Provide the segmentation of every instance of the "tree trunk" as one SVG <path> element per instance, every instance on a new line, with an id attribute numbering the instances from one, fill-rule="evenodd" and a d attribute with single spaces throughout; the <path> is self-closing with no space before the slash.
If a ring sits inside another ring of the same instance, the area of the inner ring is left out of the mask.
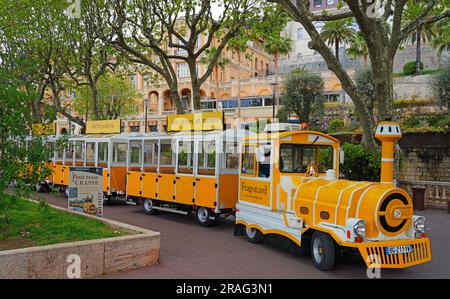
<path id="1" fill-rule="evenodd" d="M 237 52 L 238 58 L 238 62 L 237 73 L 238 71 L 237 78 L 237 99 L 238 103 L 237 110 L 237 116 L 240 123 L 241 113 L 241 105 L 240 98 L 241 84 L 240 80 L 241 54 L 240 50 L 238 48 Z"/>
<path id="2" fill-rule="evenodd" d="M 336 59 L 339 63 L 339 39 L 336 39 L 335 42 L 335 53 Z"/>
<path id="3" fill-rule="evenodd" d="M 415 75 L 420 75 L 421 69 L 420 70 L 421 60 L 421 29 L 418 29 L 416 33 L 416 60 L 415 71 Z"/>
<path id="4" fill-rule="evenodd" d="M 219 69 L 217 63 L 214 68 L 215 68 L 215 98 L 218 99 L 219 97 Z"/>
<path id="5" fill-rule="evenodd" d="M 191 112 L 202 110 L 201 109 L 201 102 L 200 89 L 201 85 L 197 82 L 194 84 L 193 82 L 192 87 L 192 91 L 191 96 L 192 98 L 194 111 Z"/>
<path id="6" fill-rule="evenodd" d="M 183 104 L 182 106 L 181 98 L 178 92 L 177 88 L 174 88 L 170 87 L 170 95 L 172 100 L 175 104 L 177 112 L 177 114 L 184 114 L 184 113 Z"/>
<path id="7" fill-rule="evenodd" d="M 393 82 L 392 71 L 393 73 L 392 61 L 385 54 L 380 60 L 374 63 L 377 67 L 373 68 L 374 76 L 375 92 L 377 99 L 377 107 L 379 120 L 384 120 L 392 118 L 393 87 Z"/>
<path id="8" fill-rule="evenodd" d="M 275 75 L 275 87 L 274 85 L 275 91 L 275 117 L 277 117 L 277 114 L 279 110 L 279 97 L 278 92 L 279 76 L 278 57 L 278 52 L 276 49 L 274 52 L 274 57 Z"/>
<path id="9" fill-rule="evenodd" d="M 101 115 L 98 103 L 98 90 L 96 84 L 97 83 L 94 83 L 90 85 L 90 86 L 92 93 L 93 106 L 94 120 L 99 120 L 101 116 L 100 117 L 100 113 Z"/>

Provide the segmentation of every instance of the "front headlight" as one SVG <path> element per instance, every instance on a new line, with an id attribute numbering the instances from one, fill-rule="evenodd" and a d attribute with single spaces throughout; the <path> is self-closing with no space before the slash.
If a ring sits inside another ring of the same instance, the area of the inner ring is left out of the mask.
<path id="1" fill-rule="evenodd" d="M 417 232 L 419 232 L 423 233 L 425 230 L 425 218 L 423 217 L 418 217 L 414 222 L 414 227 Z"/>
<path id="2" fill-rule="evenodd" d="M 361 236 L 359 237 L 363 237 L 365 236 L 366 228 L 366 224 L 364 220 L 360 220 L 355 224 L 353 228 L 356 235 Z"/>

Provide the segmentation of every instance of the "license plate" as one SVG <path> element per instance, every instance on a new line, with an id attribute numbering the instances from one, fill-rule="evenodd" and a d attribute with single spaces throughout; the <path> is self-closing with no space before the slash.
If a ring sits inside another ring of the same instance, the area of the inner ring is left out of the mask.
<path id="1" fill-rule="evenodd" d="M 398 254 L 409 253 L 413 252 L 413 246 L 411 245 L 406 245 L 402 246 L 394 246 L 386 247 L 385 250 L 386 254 L 390 255 L 391 254 Z"/>

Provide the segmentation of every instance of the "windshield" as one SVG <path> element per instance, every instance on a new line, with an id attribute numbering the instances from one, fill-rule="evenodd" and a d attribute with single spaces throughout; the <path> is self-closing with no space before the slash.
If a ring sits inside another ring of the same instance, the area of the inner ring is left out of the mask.
<path id="1" fill-rule="evenodd" d="M 332 146 L 324 145 L 315 145 L 293 144 L 282 144 L 280 151 L 280 171 L 286 173 L 306 173 L 309 166 L 313 165 L 321 173 L 325 173 L 329 169 L 333 169 L 333 151 Z"/>

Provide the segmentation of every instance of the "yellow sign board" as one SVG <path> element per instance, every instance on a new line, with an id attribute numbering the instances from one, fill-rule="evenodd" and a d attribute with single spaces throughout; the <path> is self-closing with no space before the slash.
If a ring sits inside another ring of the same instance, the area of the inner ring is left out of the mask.
<path id="1" fill-rule="evenodd" d="M 270 206 L 270 182 L 256 180 L 241 178 L 240 181 L 240 200 L 252 203 L 266 206 Z"/>
<path id="2" fill-rule="evenodd" d="M 224 124 L 224 116 L 223 112 L 205 112 L 201 113 L 190 114 L 174 115 L 169 115 L 167 118 L 167 129 L 169 132 L 190 131 L 202 131 L 219 130 L 223 130 Z"/>
<path id="3" fill-rule="evenodd" d="M 54 123 L 50 123 L 52 124 L 32 124 L 32 134 L 35 135 L 55 135 L 56 133 L 56 124 Z"/>
<path id="4" fill-rule="evenodd" d="M 103 134 L 116 133 L 120 133 L 121 131 L 121 120 L 119 119 L 117 120 L 107 120 L 91 121 L 87 121 L 86 124 L 86 133 L 89 134 Z"/>

